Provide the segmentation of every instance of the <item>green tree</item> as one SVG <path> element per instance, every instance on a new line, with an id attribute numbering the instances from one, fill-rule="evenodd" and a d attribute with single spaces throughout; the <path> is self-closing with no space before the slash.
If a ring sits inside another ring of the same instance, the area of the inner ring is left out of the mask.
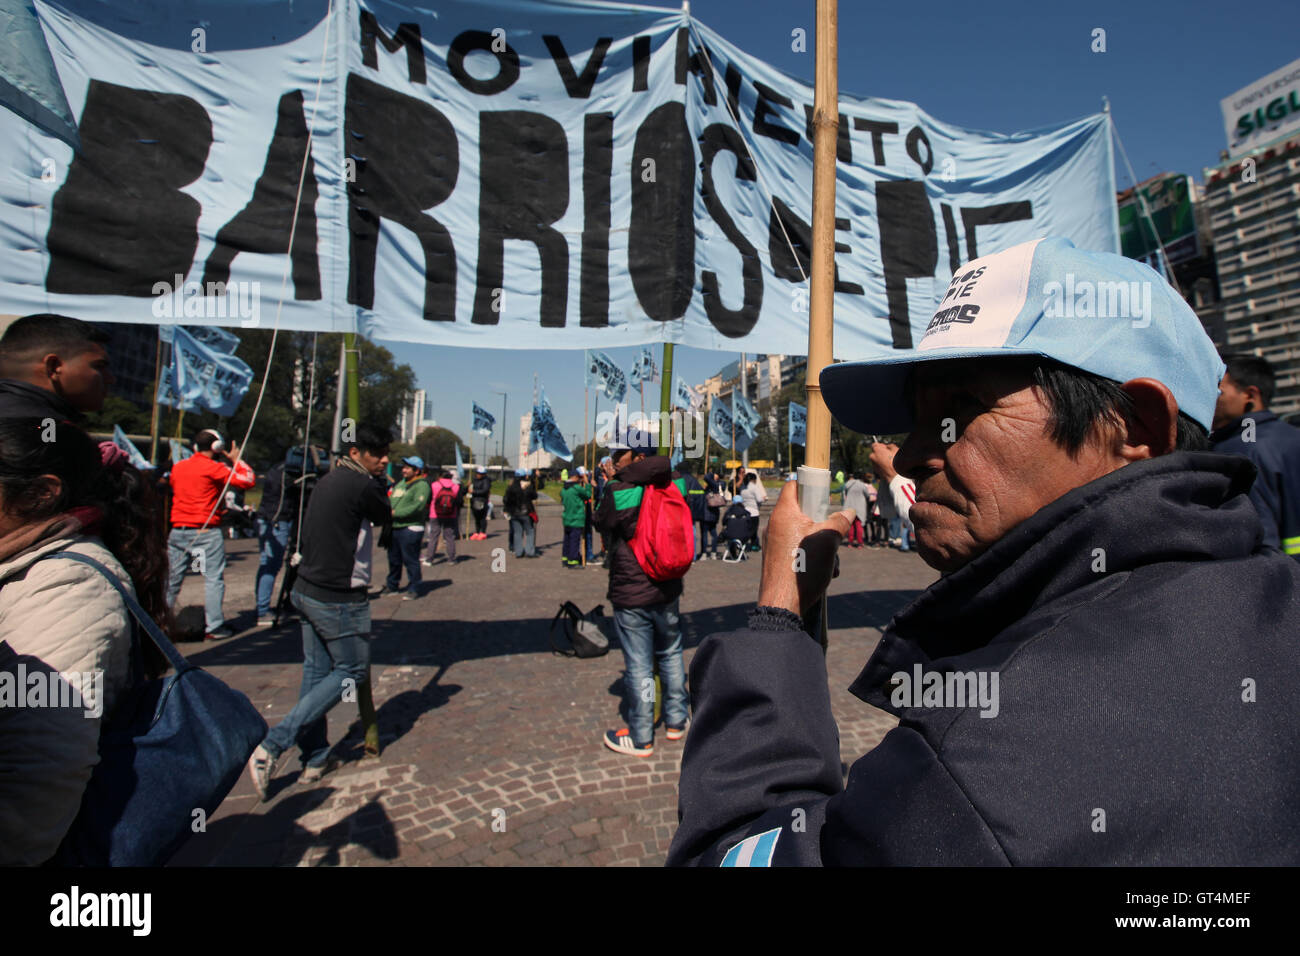
<path id="1" fill-rule="evenodd" d="M 446 428 L 440 426 L 423 429 L 416 437 L 415 442 L 416 453 L 420 456 L 431 471 L 436 471 L 445 466 L 450 467 L 454 464 L 457 444 L 461 450 L 462 460 L 468 463 L 470 456 L 469 446 L 457 434 Z"/>
<path id="2" fill-rule="evenodd" d="M 342 335 L 281 330 L 274 338 L 274 353 L 268 366 L 273 333 L 266 329 L 241 330 L 236 355 L 249 365 L 255 377 L 233 416 L 221 417 L 208 411 L 186 413 L 182 421 L 179 411 L 160 407 L 160 459 L 166 459 L 168 437 L 181 437 L 187 444 L 202 428 L 216 428 L 227 440 L 242 441 L 250 423 L 264 378 L 267 384 L 252 434 L 242 454 L 259 471 L 281 460 L 291 446 L 302 444 L 310 415 L 311 443 L 330 449 L 338 381 L 338 358 Z M 358 369 L 361 422 L 371 422 L 395 431 L 399 413 L 415 393 L 416 377 L 409 365 L 397 365 L 391 352 L 382 346 L 360 340 Z M 145 409 L 143 431 L 148 431 L 149 409 Z"/>

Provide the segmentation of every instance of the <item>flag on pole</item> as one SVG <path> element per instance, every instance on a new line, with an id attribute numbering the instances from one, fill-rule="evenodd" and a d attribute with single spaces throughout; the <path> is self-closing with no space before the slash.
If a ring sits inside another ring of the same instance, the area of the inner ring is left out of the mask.
<path id="1" fill-rule="evenodd" d="M 464 475 L 465 469 L 461 452 L 459 442 L 455 442 L 455 460 L 457 475 L 458 479 L 463 479 Z"/>
<path id="2" fill-rule="evenodd" d="M 654 360 L 652 347 L 646 346 L 642 350 L 631 366 L 628 377 L 632 385 L 650 384 L 660 379 Z"/>
<path id="3" fill-rule="evenodd" d="M 694 411 L 697 407 L 699 403 L 699 397 L 687 384 L 684 379 L 679 376 L 676 383 L 676 388 L 675 405 L 687 411 Z"/>
<path id="4" fill-rule="evenodd" d="M 224 417 L 234 414 L 252 382 L 253 373 L 250 367 L 236 356 L 218 351 L 198 341 L 182 325 L 174 328 L 170 385 L 185 407 L 199 407 L 208 409 Z"/>
<path id="5" fill-rule="evenodd" d="M 738 429 L 742 429 L 751 440 L 756 437 L 758 426 L 760 422 L 760 416 L 743 394 L 739 392 L 733 392 L 733 405 L 732 412 Z"/>
<path id="6" fill-rule="evenodd" d="M 605 396 L 616 403 L 622 403 L 626 396 L 628 381 L 624 372 L 605 352 L 597 350 L 587 350 L 585 354 L 586 364 L 584 379 L 585 387 L 603 389 Z"/>
<path id="7" fill-rule="evenodd" d="M 175 438 L 169 439 L 170 455 L 172 463 L 175 464 L 188 458 L 193 454 L 193 450 L 185 446 L 183 442 Z"/>
<path id="8" fill-rule="evenodd" d="M 495 422 L 495 418 L 488 412 L 480 406 L 476 402 L 472 402 L 473 410 L 473 430 L 478 434 L 489 437 L 492 435 Z"/>
<path id="9" fill-rule="evenodd" d="M 539 388 L 538 397 L 533 408 L 530 431 L 528 453 L 532 453 L 540 449 L 566 460 L 571 459 L 572 455 L 554 419 L 550 406 L 545 397 L 544 388 Z"/>
<path id="10" fill-rule="evenodd" d="M 125 452 L 131 465 L 140 470 L 152 470 L 154 466 L 146 460 L 135 444 L 129 440 L 119 425 L 115 424 L 113 432 L 113 444 Z"/>
<path id="11" fill-rule="evenodd" d="M 731 446 L 733 422 L 731 413 L 723 402 L 715 399 L 711 409 L 708 424 L 708 434 L 725 449 Z"/>
<path id="12" fill-rule="evenodd" d="M 241 341 L 238 336 L 217 326 L 184 326 L 185 332 L 196 341 L 207 346 L 214 351 L 233 355 Z M 162 324 L 159 328 L 159 337 L 162 342 L 173 345 L 173 332 L 174 326 Z"/>
<path id="13" fill-rule="evenodd" d="M 806 445 L 806 420 L 807 412 L 806 407 L 790 402 L 788 408 L 788 441 L 792 444 Z"/>

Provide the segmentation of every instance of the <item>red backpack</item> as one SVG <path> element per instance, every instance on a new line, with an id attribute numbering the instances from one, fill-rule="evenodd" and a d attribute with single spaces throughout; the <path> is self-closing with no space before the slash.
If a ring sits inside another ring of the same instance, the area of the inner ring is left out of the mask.
<path id="1" fill-rule="evenodd" d="M 434 499 L 434 513 L 436 518 L 447 519 L 456 518 L 458 493 L 446 485 L 440 485 Z"/>
<path id="2" fill-rule="evenodd" d="M 644 486 L 636 529 L 630 545 L 640 567 L 651 580 L 667 581 L 682 578 L 693 564 L 695 551 L 694 523 L 690 508 L 679 488 L 673 482 L 661 487 L 650 485 Z"/>

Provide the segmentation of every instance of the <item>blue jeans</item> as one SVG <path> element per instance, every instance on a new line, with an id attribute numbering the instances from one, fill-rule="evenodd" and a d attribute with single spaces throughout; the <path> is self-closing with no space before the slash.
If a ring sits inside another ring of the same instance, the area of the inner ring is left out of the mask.
<path id="1" fill-rule="evenodd" d="M 900 551 L 909 551 L 909 528 L 901 517 L 889 518 L 889 533 L 891 539 L 901 539 Z"/>
<path id="2" fill-rule="evenodd" d="M 168 540 L 169 578 L 166 598 L 169 607 L 174 607 L 182 585 L 184 575 L 194 561 L 196 569 L 205 575 L 205 608 L 206 630 L 210 633 L 221 627 L 224 622 L 223 610 L 225 554 L 222 533 L 218 527 L 203 530 L 172 528 Z"/>
<path id="3" fill-rule="evenodd" d="M 389 571 L 386 581 L 386 587 L 391 591 L 399 590 L 402 566 L 405 566 L 408 574 L 408 588 L 417 589 L 422 580 L 420 562 L 420 549 L 424 530 L 422 526 L 396 528 L 392 530 L 388 554 Z"/>
<path id="4" fill-rule="evenodd" d="M 296 743 L 300 748 L 304 765 L 317 767 L 325 765 L 329 751 L 326 714 L 347 695 L 355 701 L 358 688 L 368 680 L 370 657 L 370 611 L 368 603 L 327 603 L 291 591 L 291 601 L 301 614 L 304 658 L 303 675 L 298 702 L 289 714 L 269 732 L 262 744 L 276 759 Z"/>
<path id="5" fill-rule="evenodd" d="M 700 538 L 697 556 L 701 556 L 707 551 L 716 555 L 718 546 L 717 523 L 716 518 L 714 521 L 702 520 L 698 522 L 700 530 Z M 711 544 L 707 543 L 711 537 Z"/>
<path id="6" fill-rule="evenodd" d="M 642 608 L 614 608 L 614 624 L 624 655 L 626 668 L 625 696 L 633 744 L 642 745 L 653 742 L 654 690 L 654 665 L 656 661 L 663 686 L 663 716 L 666 726 L 678 728 L 686 725 L 688 708 L 678 611 L 678 599 L 666 604 Z"/>
<path id="7" fill-rule="evenodd" d="M 536 556 L 535 539 L 535 526 L 530 516 L 525 515 L 521 517 L 510 517 L 510 523 L 513 547 L 513 552 L 516 557 L 529 556 Z"/>
<path id="8" fill-rule="evenodd" d="M 260 546 L 260 553 L 256 584 L 256 605 L 258 619 L 272 616 L 271 604 L 275 579 L 282 566 L 292 525 L 291 521 L 278 521 L 273 524 L 261 516 L 257 516 L 256 521 Z"/>

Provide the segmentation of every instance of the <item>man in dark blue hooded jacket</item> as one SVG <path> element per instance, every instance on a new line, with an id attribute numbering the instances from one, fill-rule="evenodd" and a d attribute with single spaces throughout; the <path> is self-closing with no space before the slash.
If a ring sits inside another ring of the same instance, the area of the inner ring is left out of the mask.
<path id="1" fill-rule="evenodd" d="M 770 521 L 759 600 L 747 629 L 706 638 L 691 666 L 694 719 L 681 770 L 679 820 L 668 863 L 716 865 L 1231 865 L 1300 863 L 1300 714 L 1292 703 L 1300 672 L 1300 568 L 1263 542 L 1263 530 L 1247 496 L 1256 472 L 1249 460 L 1204 452 L 1222 364 L 1192 311 L 1153 271 L 1121 256 L 1075 250 L 1068 240 L 1042 239 L 981 258 L 959 270 L 916 347 L 879 360 L 828 366 L 819 378 L 827 404 L 843 425 L 864 433 L 910 432 L 894 463 L 918 488 L 911 516 L 922 558 L 944 576 L 893 619 L 851 690 L 861 699 L 898 717 L 898 725 L 843 778 L 822 647 L 802 629 L 801 614 L 824 594 L 848 512 L 816 524 L 799 511 L 795 488 L 786 487 Z M 788 556 L 796 546 L 806 549 L 802 574 Z"/>

